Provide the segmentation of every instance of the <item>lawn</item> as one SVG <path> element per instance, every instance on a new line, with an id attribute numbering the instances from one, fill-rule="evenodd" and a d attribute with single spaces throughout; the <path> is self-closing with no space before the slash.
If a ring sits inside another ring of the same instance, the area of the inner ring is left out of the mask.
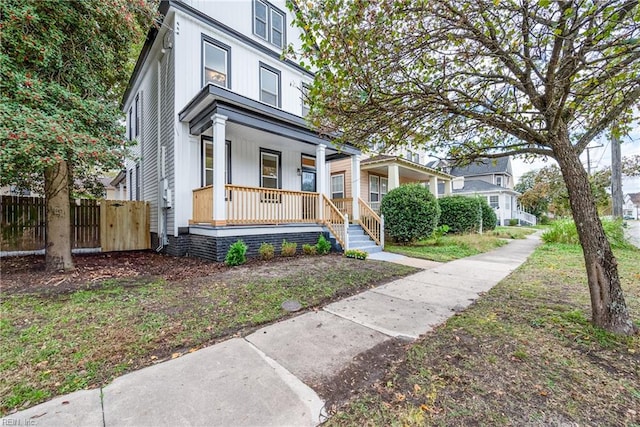
<path id="1" fill-rule="evenodd" d="M 527 262 L 470 307 L 411 346 L 404 356 L 397 360 L 384 379 L 365 390 L 333 416 L 327 424 L 335 426 L 425 425 L 448 426 L 483 425 L 579 425 L 640 426 L 640 337 L 618 337 L 589 325 L 590 304 L 580 246 L 553 244 L 539 247 Z M 631 249 L 615 250 L 628 306 L 637 322 L 640 317 L 640 251 Z"/>
<path id="2" fill-rule="evenodd" d="M 437 238 L 431 238 L 419 241 L 411 245 L 403 245 L 385 244 L 385 250 L 388 251 L 408 256 L 442 262 L 446 262 L 486 252 L 506 244 L 507 242 L 503 239 L 516 239 L 524 238 L 535 231 L 531 229 L 515 227 L 497 227 L 495 230 L 489 231 L 481 235 L 476 233 L 470 234 L 452 235 L 447 235 Z"/>
<path id="3" fill-rule="evenodd" d="M 74 273 L 50 276 L 28 266 L 34 258 L 25 258 L 23 262 L 2 260 L 3 279 L 0 328 L 0 413 L 32 406 L 54 396 L 81 389 L 98 387 L 127 372 L 184 354 L 232 336 L 241 336 L 262 325 L 290 315 L 280 307 L 285 300 L 298 300 L 306 310 L 416 271 L 410 267 L 370 260 L 360 261 L 335 255 L 278 259 L 233 268 L 186 259 L 144 253 L 113 260 L 110 255 L 78 258 L 78 265 L 94 259 Z"/>

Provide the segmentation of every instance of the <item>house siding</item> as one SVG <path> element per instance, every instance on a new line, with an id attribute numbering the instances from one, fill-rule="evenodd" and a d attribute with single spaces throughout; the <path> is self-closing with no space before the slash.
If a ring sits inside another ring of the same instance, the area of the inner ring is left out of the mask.
<path id="1" fill-rule="evenodd" d="M 175 54 L 176 48 L 172 49 L 167 49 L 160 62 L 160 90 L 161 96 L 160 103 L 161 107 L 160 116 L 160 145 L 165 147 L 165 176 L 168 181 L 168 186 L 172 191 L 174 199 L 172 201 L 172 208 L 167 209 L 167 235 L 177 235 L 177 230 L 175 222 L 175 196 L 176 192 L 175 171 L 175 160 L 177 147 L 174 138 L 176 117 L 174 104 L 175 94 Z M 158 200 L 162 200 L 162 194 L 160 194 Z"/>
<path id="2" fill-rule="evenodd" d="M 158 231 L 158 160 L 157 150 L 158 148 L 157 139 L 157 91 L 158 87 L 157 82 L 157 66 L 150 68 L 142 84 L 144 96 L 143 107 L 143 125 L 144 155 L 141 159 L 142 169 L 142 179 L 145 184 L 143 190 L 144 200 L 148 201 L 150 205 L 150 229 L 153 233 Z"/>

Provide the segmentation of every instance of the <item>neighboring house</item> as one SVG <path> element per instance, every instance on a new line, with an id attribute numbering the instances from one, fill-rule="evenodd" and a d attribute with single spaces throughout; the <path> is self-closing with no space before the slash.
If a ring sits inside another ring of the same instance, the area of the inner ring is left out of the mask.
<path id="1" fill-rule="evenodd" d="M 495 211 L 498 221 L 498 225 L 509 225 L 510 219 L 517 219 L 520 224 L 527 225 L 536 225 L 536 217 L 523 211 L 518 207 L 517 198 L 521 194 L 514 190 L 514 182 L 510 157 L 503 157 L 495 159 L 485 159 L 477 161 L 463 167 L 450 167 L 450 174 L 456 177 L 463 177 L 464 181 L 454 184 L 453 194 L 486 197 L 489 204 Z"/>
<path id="2" fill-rule="evenodd" d="M 410 183 L 421 183 L 429 188 L 432 194 L 437 197 L 451 194 L 453 176 L 425 165 L 426 153 L 412 148 L 385 154 L 376 151 L 368 155 L 362 155 L 360 160 L 355 162 L 347 160 L 337 161 L 331 164 L 331 184 L 330 188 L 332 201 L 345 213 L 352 216 L 353 201 L 360 199 L 374 211 L 379 214 L 381 200 L 388 192 L 403 184 Z M 360 172 L 354 174 L 355 169 Z"/>
<path id="3" fill-rule="evenodd" d="M 111 180 L 109 184 L 114 190 L 111 196 L 113 197 L 106 197 L 115 200 L 128 200 L 127 193 L 127 175 L 126 170 L 123 170 L 118 173 L 116 177 Z"/>
<path id="4" fill-rule="evenodd" d="M 629 193 L 624 196 L 623 215 L 624 218 L 632 218 L 636 220 L 640 219 L 640 193 Z"/>
<path id="5" fill-rule="evenodd" d="M 242 238 L 254 255 L 262 242 L 274 243 L 278 248 L 283 239 L 300 243 L 315 243 L 320 233 L 331 231 L 340 242 L 346 234 L 344 220 L 328 201 L 330 193 L 330 164 L 343 158 L 357 165 L 359 150 L 347 145 L 338 147 L 309 128 L 303 117 L 307 110 L 302 94 L 314 76 L 298 64 L 281 56 L 289 42 L 300 48 L 299 30 L 291 25 L 293 18 L 284 0 L 274 1 L 210 2 L 192 1 L 161 1 L 162 24 L 150 30 L 123 98 L 122 107 L 126 115 L 129 139 L 136 141 L 135 159 L 125 162 L 127 199 L 149 201 L 152 245 L 174 255 L 193 255 L 221 261 L 232 242 Z"/>

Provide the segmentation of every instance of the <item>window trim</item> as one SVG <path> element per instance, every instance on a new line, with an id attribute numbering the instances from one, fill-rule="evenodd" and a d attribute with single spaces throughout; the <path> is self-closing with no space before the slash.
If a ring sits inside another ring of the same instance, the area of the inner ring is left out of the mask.
<path id="1" fill-rule="evenodd" d="M 140 166 L 140 162 L 135 163 L 135 179 L 136 177 L 135 193 L 136 201 L 142 200 L 141 199 L 141 187 L 140 183 L 141 179 Z"/>
<path id="2" fill-rule="evenodd" d="M 488 197 L 487 195 L 487 200 L 490 207 L 494 209 L 499 209 L 500 205 L 500 199 L 499 195 L 489 195 Z M 496 206 L 492 206 L 491 202 L 491 198 L 492 198 L 494 197 L 497 199 Z"/>
<path id="3" fill-rule="evenodd" d="M 278 108 L 282 108 L 282 100 L 281 77 L 281 71 L 274 68 L 260 61 L 259 64 L 259 101 L 267 105 L 275 106 Z M 277 91 L 278 89 L 277 98 L 277 105 L 270 104 L 262 100 L 262 94 L 263 90 L 262 85 L 262 71 L 263 69 L 269 72 L 274 73 L 277 77 Z"/>
<path id="4" fill-rule="evenodd" d="M 345 187 L 345 173 L 343 172 L 339 172 L 331 175 L 330 180 L 330 185 L 331 199 L 341 199 L 345 198 L 346 194 Z M 340 192 L 334 192 L 333 189 L 333 179 L 339 177 L 341 177 L 342 185 L 342 191 Z M 342 194 L 342 196 L 340 197 L 335 197 L 335 194 Z"/>
<path id="5" fill-rule="evenodd" d="M 128 121 L 127 134 L 128 140 L 132 140 L 133 138 L 133 125 L 132 121 L 133 117 L 133 109 L 132 105 L 129 109 L 128 116 Z"/>
<path id="6" fill-rule="evenodd" d="M 226 52 L 226 71 L 227 73 L 226 78 L 227 86 L 221 86 L 217 84 L 212 82 L 211 84 L 216 84 L 216 85 L 230 90 L 232 89 L 231 70 L 231 47 L 211 37 L 201 33 L 201 87 L 204 87 L 207 83 L 205 75 L 205 43 L 208 43 Z"/>
<path id="7" fill-rule="evenodd" d="M 266 0 L 252 0 L 252 33 L 258 38 L 267 42 L 277 48 L 283 50 L 287 44 L 287 14 Z M 266 12 L 266 20 L 265 24 L 266 34 L 266 38 L 256 32 L 256 3 L 260 3 L 265 6 Z M 282 45 L 280 46 L 274 43 L 272 39 L 273 24 L 272 21 L 272 13 L 278 13 L 282 18 Z"/>
<path id="8" fill-rule="evenodd" d="M 138 137 L 140 134 L 140 113 L 139 109 L 140 93 L 136 94 L 136 95 L 134 103 L 135 107 L 135 137 Z"/>
<path id="9" fill-rule="evenodd" d="M 201 176 L 201 187 L 206 187 L 206 165 L 205 161 L 206 151 L 206 145 L 211 144 L 213 150 L 213 138 L 209 136 L 203 135 L 201 137 L 200 174 Z M 226 169 L 225 178 L 226 184 L 232 184 L 232 168 L 231 170 L 232 163 L 231 158 L 232 154 L 231 149 L 231 140 L 225 140 L 225 151 L 226 161 L 225 159 Z M 212 167 L 212 171 L 214 170 Z"/>
<path id="10" fill-rule="evenodd" d="M 499 175 L 497 176 L 495 176 L 495 185 L 500 186 L 498 187 L 503 187 L 504 185 L 503 186 L 504 181 L 504 177 Z"/>
<path id="11" fill-rule="evenodd" d="M 268 154 L 277 157 L 277 169 L 278 167 L 277 176 L 277 189 L 282 189 L 282 153 L 279 151 L 269 149 L 260 147 L 259 152 L 259 187 L 264 188 L 270 188 L 268 187 L 264 187 L 263 182 L 263 178 L 262 169 L 263 165 L 262 162 L 263 154 Z"/>
<path id="12" fill-rule="evenodd" d="M 133 184 L 133 168 L 130 168 L 129 171 L 129 184 L 128 182 L 129 188 L 129 200 L 131 201 L 135 200 L 133 198 L 134 185 Z"/>

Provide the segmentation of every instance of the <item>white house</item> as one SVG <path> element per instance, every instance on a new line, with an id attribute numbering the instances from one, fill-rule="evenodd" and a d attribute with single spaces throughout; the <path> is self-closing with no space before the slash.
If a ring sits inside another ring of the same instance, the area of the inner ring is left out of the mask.
<path id="1" fill-rule="evenodd" d="M 518 208 L 517 198 L 521 194 L 514 190 L 514 181 L 510 157 L 502 157 L 495 159 L 483 159 L 462 167 L 454 167 L 450 169 L 450 174 L 457 177 L 463 177 L 459 185 L 454 184 L 453 193 L 462 195 L 486 197 L 489 204 L 495 211 L 498 225 L 509 225 L 510 219 L 517 219 L 519 224 L 536 225 L 536 217 Z"/>
<path id="2" fill-rule="evenodd" d="M 637 220 L 640 219 L 640 193 L 629 193 L 624 195 L 623 217 L 627 219 L 633 219 Z"/>
<path id="3" fill-rule="evenodd" d="M 240 238 L 249 244 L 249 253 L 256 253 L 261 241 L 280 245 L 283 239 L 302 243 L 314 243 L 320 233 L 331 233 L 344 248 L 348 243 L 343 218 L 329 199 L 329 172 L 331 162 L 346 158 L 359 168 L 359 151 L 351 146 L 338 147 L 309 128 L 303 117 L 306 111 L 302 95 L 313 74 L 280 54 L 288 43 L 299 44 L 299 29 L 291 25 L 293 17 L 283 0 L 223 1 L 184 0 L 160 2 L 161 26 L 150 30 L 123 98 L 122 107 L 126 115 L 129 138 L 137 141 L 135 158 L 126 162 L 126 186 L 129 199 L 149 201 L 151 208 L 151 238 L 158 249 L 174 255 L 194 255 L 217 260 L 223 259 L 229 245 Z"/>

